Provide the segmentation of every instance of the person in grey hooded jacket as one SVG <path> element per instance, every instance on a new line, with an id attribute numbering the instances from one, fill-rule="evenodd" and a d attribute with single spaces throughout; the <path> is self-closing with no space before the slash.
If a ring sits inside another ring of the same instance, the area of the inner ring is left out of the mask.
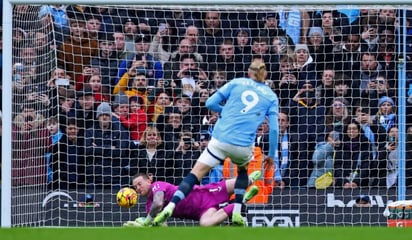
<path id="1" fill-rule="evenodd" d="M 340 142 L 340 136 L 339 132 L 331 131 L 327 136 L 325 142 L 321 142 L 317 144 L 315 151 L 312 157 L 313 166 L 314 166 L 308 181 L 308 187 L 315 187 L 315 182 L 317 178 L 328 172 L 333 173 L 334 157 L 335 147 L 339 146 Z"/>

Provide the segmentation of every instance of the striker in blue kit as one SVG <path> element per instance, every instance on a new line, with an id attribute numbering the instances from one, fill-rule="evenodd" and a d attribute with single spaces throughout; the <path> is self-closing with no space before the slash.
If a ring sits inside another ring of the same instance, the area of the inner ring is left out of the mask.
<path id="1" fill-rule="evenodd" d="M 270 146 L 277 146 L 277 135 L 278 129 L 277 125 L 278 111 L 278 99 L 275 93 L 267 86 L 263 83 L 255 81 L 249 78 L 237 78 L 226 84 L 221 88 L 206 101 L 206 106 L 213 111 L 220 113 L 220 117 L 215 125 L 213 133 L 213 137 L 222 142 L 238 146 L 249 146 L 253 145 L 255 141 L 257 128 L 264 120 L 266 116 L 269 116 L 270 128 L 270 139 L 274 140 Z M 275 156 L 271 154 L 269 149 L 269 156 Z M 225 104 L 223 107 L 222 102 Z"/>

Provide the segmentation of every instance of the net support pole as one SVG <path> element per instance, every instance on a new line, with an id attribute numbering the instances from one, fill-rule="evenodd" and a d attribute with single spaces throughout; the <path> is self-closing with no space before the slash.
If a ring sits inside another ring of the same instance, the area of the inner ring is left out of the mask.
<path id="1" fill-rule="evenodd" d="M 4 0 L 3 3 L 3 57 L 3 73 L 2 77 L 3 81 L 2 102 L 2 155 L 1 157 L 2 165 L 1 201 L 1 227 L 11 227 L 11 159 L 12 151 L 11 153 L 12 119 L 12 60 L 12 5 L 10 1 Z"/>
<path id="2" fill-rule="evenodd" d="M 399 11 L 400 20 L 400 30 L 402 38 L 398 38 L 398 46 L 401 46 L 398 51 L 399 60 L 398 65 L 398 118 L 398 157 L 398 200 L 405 200 L 406 190 L 406 162 L 406 153 L 405 155 L 406 147 L 406 79 L 406 38 L 406 11 Z"/>

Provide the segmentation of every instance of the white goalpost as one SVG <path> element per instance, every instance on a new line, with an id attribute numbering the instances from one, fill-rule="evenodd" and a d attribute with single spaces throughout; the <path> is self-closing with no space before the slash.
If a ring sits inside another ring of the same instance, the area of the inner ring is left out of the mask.
<path id="1" fill-rule="evenodd" d="M 319 0 L 194 1 L 169 0 L 108 2 L 100 1 L 3 0 L 2 122 L 1 185 L 1 227 L 80 227 L 93 226 L 116 227 L 129 220 L 145 216 L 145 198 L 139 196 L 138 204 L 128 210 L 116 205 L 115 196 L 120 187 L 131 186 L 131 177 L 140 172 L 153 174 L 156 180 L 178 184 L 191 168 L 213 133 L 213 125 L 218 116 L 204 107 L 205 99 L 233 78 L 246 76 L 248 65 L 255 59 L 265 62 L 268 73 L 266 84 L 278 95 L 285 124 L 279 139 L 278 153 L 273 163 L 264 161 L 268 148 L 267 126 L 263 125 L 258 131 L 251 170 L 262 170 L 263 176 L 258 182 L 259 195 L 244 207 L 248 225 L 256 227 L 345 226 L 387 226 L 387 217 L 383 215 L 391 202 L 412 198 L 412 82 L 412 0 L 389 1 Z M 203 180 L 203 184 L 234 177 L 234 169 L 228 159 Z M 197 222 L 171 218 L 168 226 L 194 226 Z M 319 177 L 330 171 L 333 181 L 322 187 Z M 150 148 L 150 133 L 161 139 Z M 101 115 L 110 115 L 109 121 Z"/>

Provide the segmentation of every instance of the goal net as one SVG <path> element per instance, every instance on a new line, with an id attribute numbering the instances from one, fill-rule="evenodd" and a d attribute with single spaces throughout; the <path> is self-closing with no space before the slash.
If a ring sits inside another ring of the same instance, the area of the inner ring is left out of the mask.
<path id="1" fill-rule="evenodd" d="M 145 216 L 146 197 L 139 195 L 139 203 L 131 209 L 120 208 L 116 202 L 116 194 L 121 187 L 132 186 L 132 178 L 138 173 L 151 174 L 154 181 L 165 181 L 177 185 L 187 175 L 213 135 L 213 128 L 220 115 L 205 108 L 205 100 L 232 79 L 247 76 L 250 62 L 264 61 L 267 72 L 265 83 L 278 95 L 280 106 L 279 121 L 280 125 L 279 146 L 273 162 L 266 160 L 269 147 L 267 121 L 257 131 L 253 158 L 249 165 L 249 171 L 262 170 L 262 177 L 256 181 L 260 193 L 246 205 L 245 212 L 249 226 L 387 226 L 386 218 L 383 214 L 389 202 L 411 198 L 412 172 L 411 159 L 411 111 L 412 97 L 410 65 L 412 7 L 389 5 L 361 6 L 334 5 L 282 6 L 277 5 L 245 6 L 178 6 L 14 5 L 13 10 L 13 56 L 5 56 L 5 61 L 12 61 L 12 93 L 11 186 L 1 186 L 11 189 L 11 226 L 119 226 L 126 221 Z M 227 159 L 202 179 L 202 185 L 236 177 L 236 167 Z M 169 225 L 192 225 L 196 222 L 171 218 Z"/>

